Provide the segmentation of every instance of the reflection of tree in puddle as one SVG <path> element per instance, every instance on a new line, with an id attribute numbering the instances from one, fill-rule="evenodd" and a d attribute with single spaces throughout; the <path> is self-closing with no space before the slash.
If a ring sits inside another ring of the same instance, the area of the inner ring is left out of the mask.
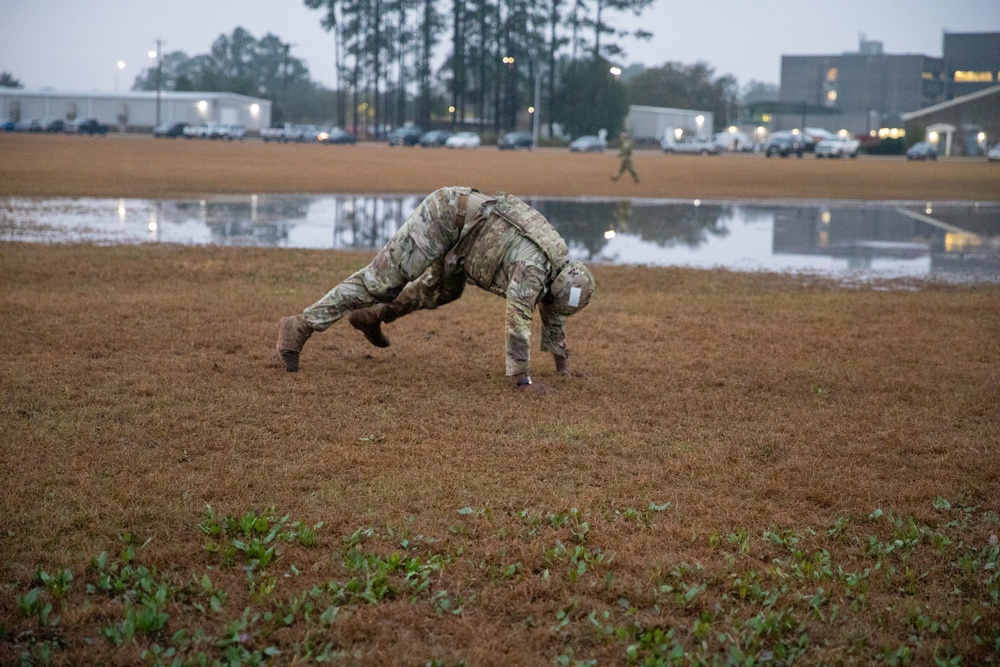
<path id="1" fill-rule="evenodd" d="M 278 245 L 288 238 L 289 230 L 306 217 L 313 198 L 269 196 L 252 195 L 246 198 L 172 202 L 168 204 L 172 210 L 164 210 L 166 218 L 172 220 L 193 219 L 207 226 L 215 243 L 222 245 Z"/>
<path id="2" fill-rule="evenodd" d="M 661 246 L 683 245 L 695 248 L 704 243 L 710 236 L 721 237 L 728 235 L 727 223 L 733 216 L 732 206 L 711 204 L 694 205 L 687 203 L 645 203 L 628 200 L 607 201 L 529 200 L 531 204 L 546 216 L 571 247 L 584 247 L 588 257 L 598 256 L 611 238 L 618 234 L 637 235 L 641 240 Z"/>
<path id="3" fill-rule="evenodd" d="M 404 222 L 409 214 L 416 206 L 420 199 L 412 197 L 391 197 L 353 196 L 355 197 L 337 197 L 334 204 L 334 239 L 334 248 L 374 249 L 381 248 Z"/>
<path id="4" fill-rule="evenodd" d="M 322 226 L 333 225 L 331 247 L 364 249 L 379 248 L 389 239 L 419 202 L 419 198 L 411 196 L 336 196 L 330 197 L 253 195 L 246 198 L 172 202 L 164 202 L 159 213 L 160 219 L 180 224 L 191 221 L 203 224 L 208 228 L 214 243 L 222 245 L 282 245 L 289 240 L 290 230 L 310 220 Z M 314 205 L 319 208 L 310 217 L 310 210 Z"/>
<path id="5" fill-rule="evenodd" d="M 710 236 L 724 237 L 728 232 L 726 221 L 732 217 L 732 207 L 708 204 L 697 206 L 685 203 L 643 203 L 630 200 L 586 201 L 554 200 L 528 201 L 542 212 L 564 236 L 571 247 L 582 248 L 589 258 L 599 255 L 611 236 L 610 232 L 635 235 L 644 241 L 663 246 L 679 244 L 697 248 Z M 194 219 L 206 225 L 217 243 L 228 245 L 279 245 L 288 239 L 290 229 L 306 220 L 310 207 L 319 199 L 310 197 L 253 196 L 247 199 L 190 201 L 171 204 L 177 213 L 165 212 L 168 219 Z M 405 221 L 421 198 L 412 196 L 358 196 L 323 198 L 333 209 L 328 212 L 323 209 L 321 217 L 333 225 L 331 244 L 333 248 L 379 249 Z"/>

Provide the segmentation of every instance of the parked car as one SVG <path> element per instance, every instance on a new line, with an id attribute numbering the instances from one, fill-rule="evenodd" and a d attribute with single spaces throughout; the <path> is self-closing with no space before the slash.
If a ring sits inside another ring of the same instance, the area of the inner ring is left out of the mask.
<path id="1" fill-rule="evenodd" d="M 765 147 L 765 156 L 769 158 L 773 155 L 777 155 L 781 157 L 787 157 L 794 154 L 801 159 L 805 151 L 805 145 L 803 140 L 800 135 L 793 134 L 771 135 L 771 137 Z"/>
<path id="2" fill-rule="evenodd" d="M 569 150 L 573 152 L 602 152 L 607 149 L 607 144 L 605 140 L 598 136 L 592 135 L 584 135 L 572 141 L 569 145 Z"/>
<path id="3" fill-rule="evenodd" d="M 209 123 L 209 126 L 207 134 L 205 138 L 214 140 L 226 138 L 228 131 L 228 126 L 223 124 Z"/>
<path id="4" fill-rule="evenodd" d="M 66 124 L 64 132 L 74 134 L 107 135 L 109 129 L 108 125 L 101 123 L 95 118 L 84 118 L 75 120 Z"/>
<path id="5" fill-rule="evenodd" d="M 187 125 L 182 132 L 182 136 L 187 139 L 191 139 L 196 138 L 201 139 L 205 139 L 209 138 L 214 130 L 215 124 L 203 121 L 196 123 Z"/>
<path id="6" fill-rule="evenodd" d="M 294 126 L 297 133 L 297 138 L 294 140 L 305 143 L 312 143 L 319 142 L 322 131 L 318 126 L 309 124 L 302 124 Z"/>
<path id="7" fill-rule="evenodd" d="M 857 157 L 860 147 L 860 141 L 841 136 L 833 136 L 824 139 L 817 143 L 814 152 L 817 158 L 821 158 L 828 157 L 832 158 L 849 157 L 853 159 Z"/>
<path id="8" fill-rule="evenodd" d="M 481 146 L 481 140 L 478 134 L 471 132 L 459 132 L 449 137 L 445 143 L 446 147 L 451 148 L 475 148 Z"/>
<path id="9" fill-rule="evenodd" d="M 502 150 L 508 149 L 513 150 L 520 148 L 532 148 L 533 144 L 533 138 L 531 133 L 525 132 L 509 132 L 500 137 L 497 142 L 498 148 Z"/>
<path id="10" fill-rule="evenodd" d="M 436 147 L 445 146 L 448 139 L 452 136 L 452 132 L 445 130 L 432 130 L 423 134 L 419 139 L 419 145 L 423 147 Z"/>
<path id="11" fill-rule="evenodd" d="M 43 128 L 40 120 L 36 119 L 27 119 L 21 121 L 16 124 L 16 131 L 21 132 L 41 132 Z"/>
<path id="12" fill-rule="evenodd" d="M 241 141 L 245 139 L 246 135 L 246 127 L 242 124 L 219 125 L 220 133 L 220 138 L 230 141 Z"/>
<path id="13" fill-rule="evenodd" d="M 936 160 L 938 153 L 936 146 L 928 142 L 918 142 L 909 148 L 906 152 L 906 156 L 908 160 Z"/>
<path id="14" fill-rule="evenodd" d="M 51 133 L 62 133 L 65 129 L 65 120 L 58 118 L 54 119 L 48 119 L 42 122 L 44 132 Z"/>
<path id="15" fill-rule="evenodd" d="M 413 146 L 417 144 L 423 134 L 422 129 L 415 127 L 401 127 L 389 132 L 387 139 L 388 146 Z"/>
<path id="16" fill-rule="evenodd" d="M 320 143 L 335 144 L 348 144 L 352 145 L 356 143 L 357 139 L 354 134 L 338 127 L 334 127 L 324 132 L 320 132 L 319 139 Z"/>
<path id="17" fill-rule="evenodd" d="M 707 138 L 701 138 L 692 136 L 684 137 L 679 140 L 675 140 L 673 136 L 667 135 L 661 142 L 661 146 L 664 152 L 670 154 L 674 153 L 681 154 L 719 155 L 723 149 L 715 142 Z"/>
<path id="18" fill-rule="evenodd" d="M 290 123 L 286 123 L 280 126 L 274 126 L 261 130 L 260 134 L 261 138 L 264 142 L 269 142 L 273 141 L 284 142 L 288 140 L 288 133 L 294 132 L 294 126 Z"/>
<path id="19" fill-rule="evenodd" d="M 0 124 L 0 131 L 8 132 L 12 132 L 16 130 L 16 122 L 12 120 L 8 120 Z"/>
<path id="20" fill-rule="evenodd" d="M 153 128 L 152 135 L 157 138 L 176 138 L 184 135 L 184 130 L 188 124 L 182 121 L 174 122 L 163 123 Z"/>
<path id="21" fill-rule="evenodd" d="M 1000 161 L 1000 142 L 988 150 L 986 156 L 988 161 Z"/>

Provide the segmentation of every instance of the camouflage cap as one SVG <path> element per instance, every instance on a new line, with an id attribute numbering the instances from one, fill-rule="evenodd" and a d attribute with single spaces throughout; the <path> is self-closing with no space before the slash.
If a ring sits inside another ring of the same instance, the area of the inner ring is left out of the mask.
<path id="1" fill-rule="evenodd" d="M 552 282 L 550 290 L 553 300 L 553 310 L 560 315 L 569 316 L 583 309 L 589 302 L 595 288 L 595 282 L 590 270 L 580 261 L 571 261 L 565 265 Z"/>

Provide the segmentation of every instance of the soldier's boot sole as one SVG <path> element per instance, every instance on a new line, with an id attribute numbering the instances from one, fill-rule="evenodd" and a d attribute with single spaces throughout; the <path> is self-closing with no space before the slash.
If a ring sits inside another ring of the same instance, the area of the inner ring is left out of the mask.
<path id="1" fill-rule="evenodd" d="M 390 346 L 390 341 L 381 330 L 381 320 L 369 309 L 353 311 L 349 314 L 348 320 L 352 327 L 362 332 L 368 342 L 374 346 L 381 348 L 385 348 Z"/>
<path id="2" fill-rule="evenodd" d="M 300 315 L 283 317 L 279 319 L 278 328 L 278 336 L 276 346 L 279 357 L 288 372 L 297 372 L 299 368 L 299 356 L 303 346 L 314 331 Z"/>

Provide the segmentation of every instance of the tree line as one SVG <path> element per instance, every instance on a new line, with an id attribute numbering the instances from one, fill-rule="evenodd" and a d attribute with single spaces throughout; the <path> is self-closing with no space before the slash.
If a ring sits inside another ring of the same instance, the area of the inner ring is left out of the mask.
<path id="1" fill-rule="evenodd" d="M 630 32 L 615 28 L 615 21 L 628 11 L 640 15 L 654 0 L 452 0 L 445 4 L 430 0 L 303 0 L 306 7 L 316 10 L 320 25 L 331 34 L 331 54 L 337 78 L 331 90 L 312 82 L 306 63 L 292 55 L 293 45 L 269 33 L 258 39 L 242 28 L 216 39 L 208 54 L 190 57 L 182 52 L 165 53 L 158 66 L 147 69 L 136 78 L 133 89 L 211 90 L 233 92 L 271 99 L 274 120 L 329 121 L 357 129 L 394 127 L 411 122 L 426 128 L 436 125 L 461 126 L 494 133 L 525 126 L 529 121 L 528 108 L 538 100 L 543 124 L 558 124 L 571 135 L 595 133 L 602 128 L 614 133 L 622 127 L 629 103 L 712 110 L 719 124 L 727 122 L 737 101 L 737 84 L 732 76 L 717 77 L 705 62 L 689 66 L 673 63 L 649 69 L 631 67 L 621 75 L 611 73 L 612 65 L 623 66 L 623 38 L 650 39 L 653 34 L 642 30 Z"/>

